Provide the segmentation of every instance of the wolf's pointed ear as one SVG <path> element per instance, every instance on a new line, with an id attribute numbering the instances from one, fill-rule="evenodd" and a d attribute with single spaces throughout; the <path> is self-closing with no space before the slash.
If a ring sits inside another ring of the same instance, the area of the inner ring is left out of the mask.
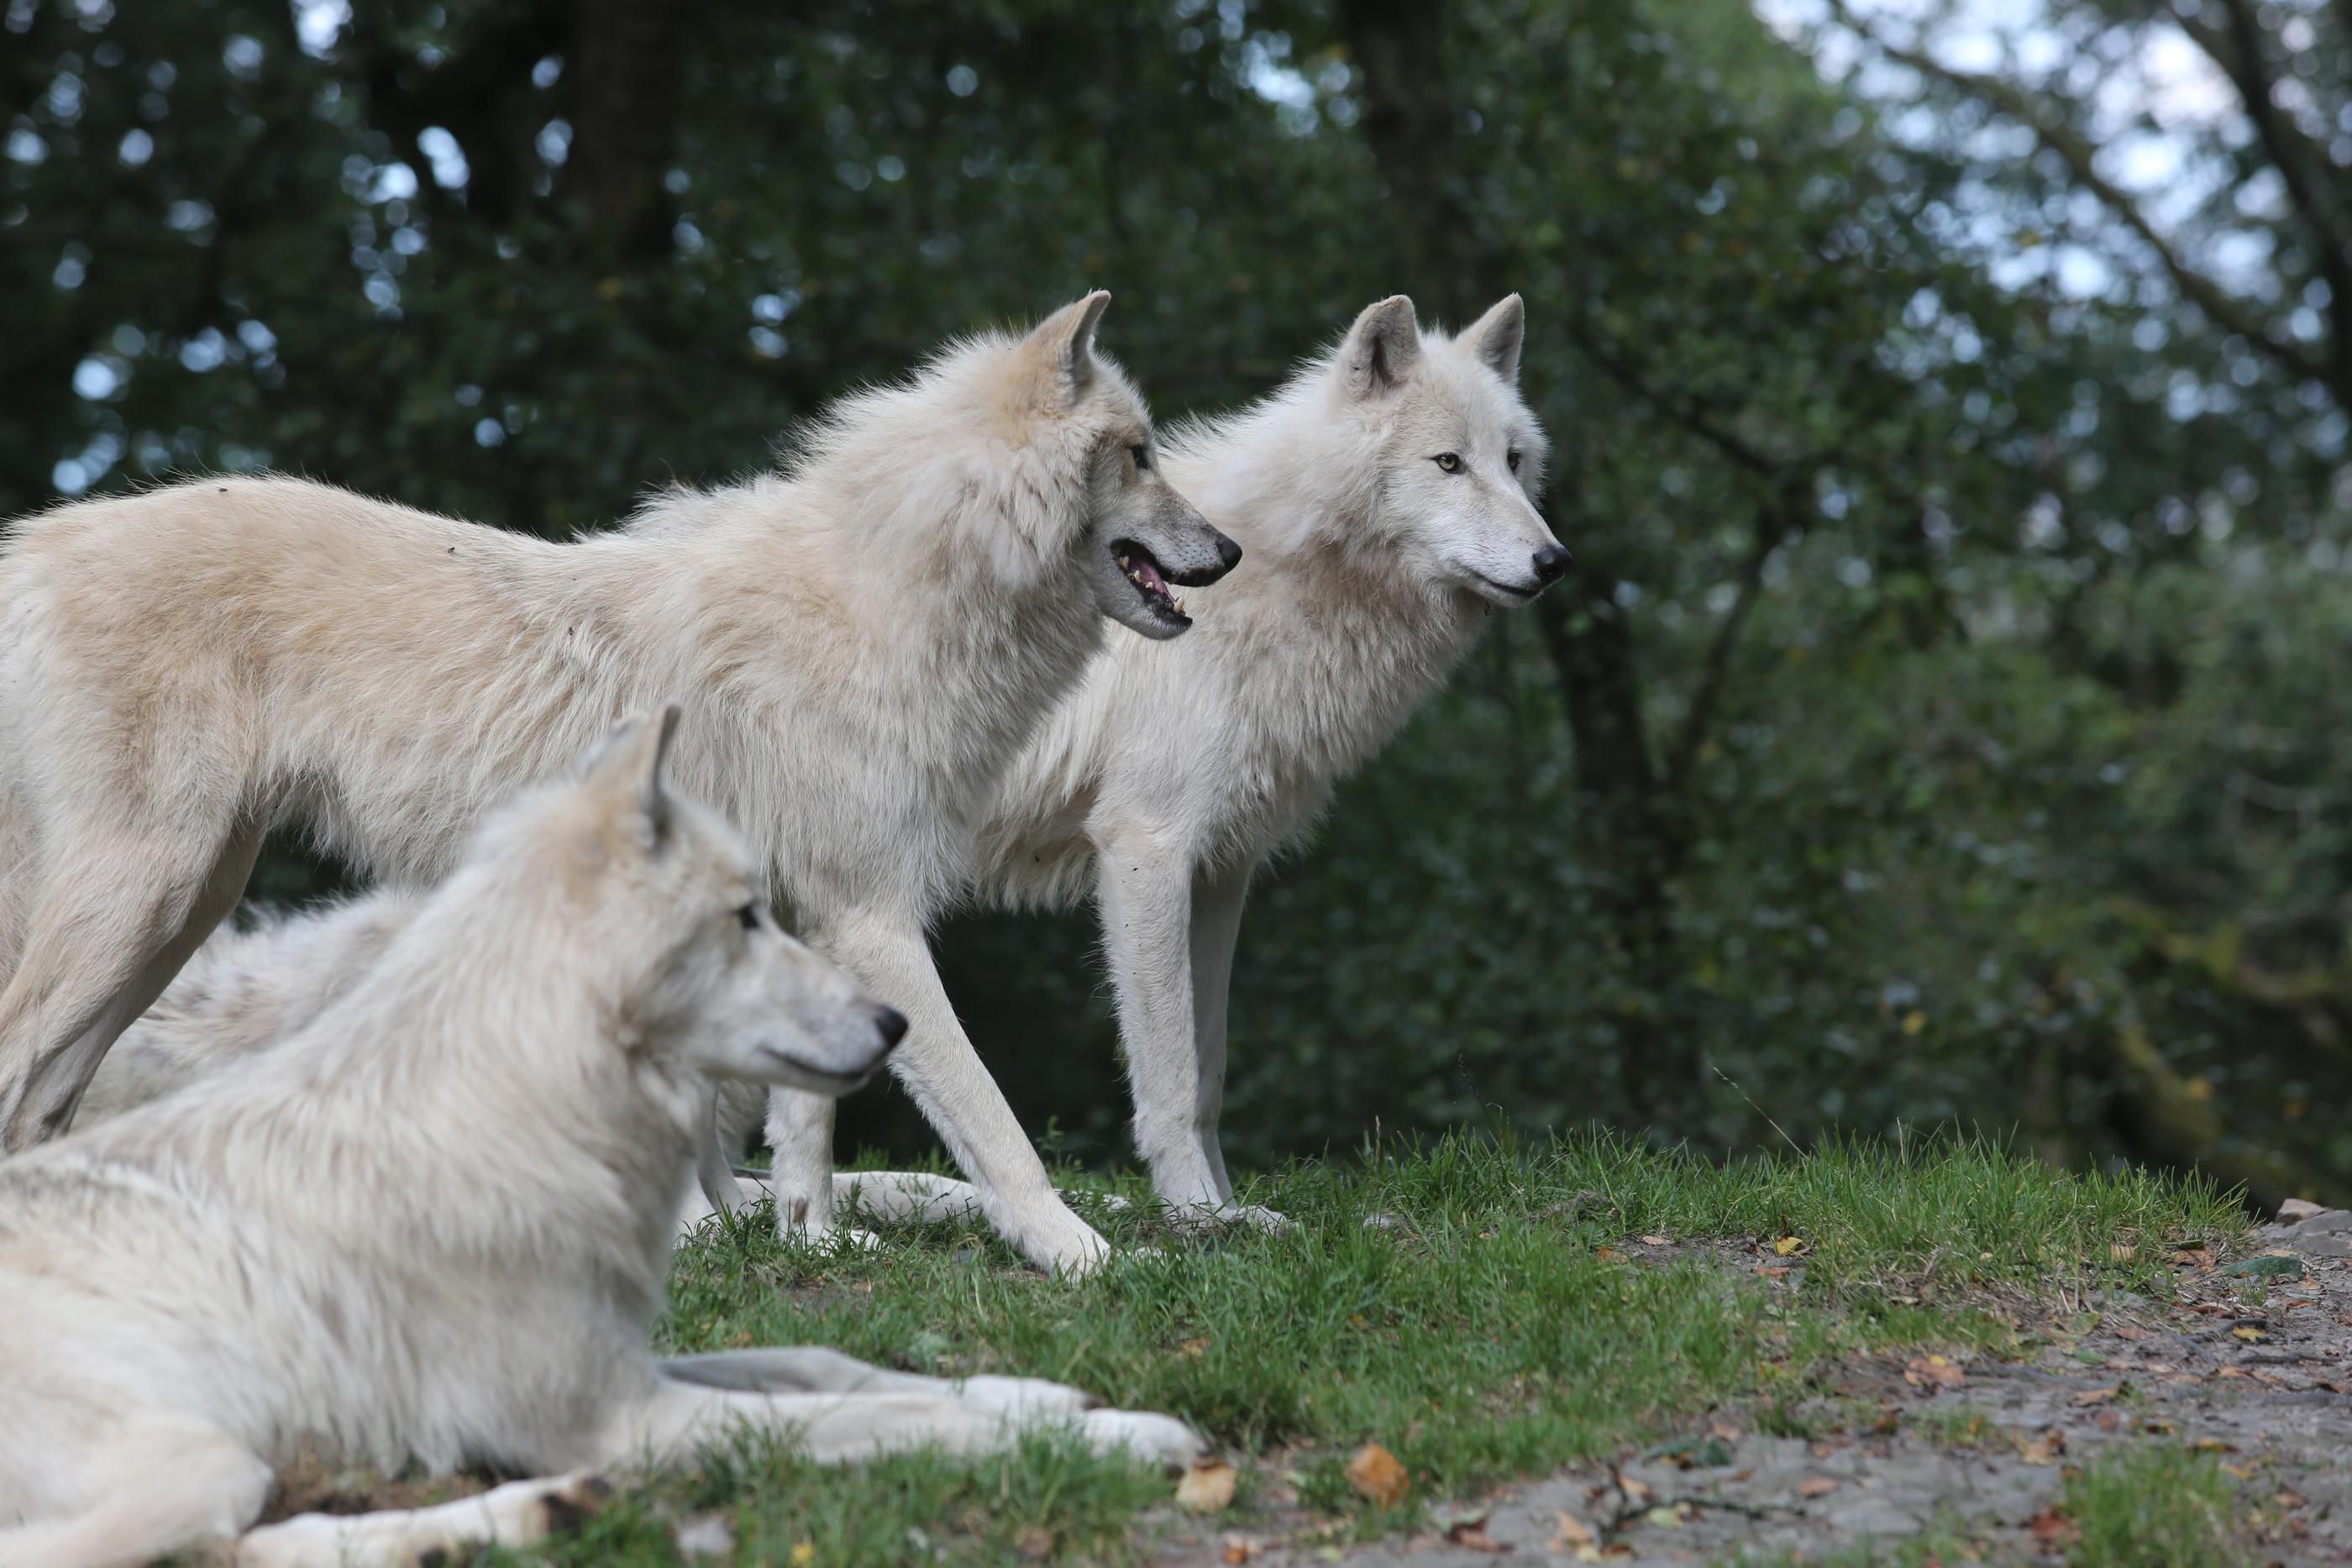
<path id="1" fill-rule="evenodd" d="M 1341 347 L 1340 359 L 1349 392 L 1360 399 L 1381 393 L 1400 384 L 1420 356 L 1420 337 L 1414 308 L 1409 297 L 1398 294 L 1364 308 L 1351 326 Z"/>
<path id="2" fill-rule="evenodd" d="M 1525 312 L 1521 296 L 1514 291 L 1494 305 L 1465 335 L 1479 360 L 1507 383 L 1517 385 L 1524 333 Z"/>
<path id="3" fill-rule="evenodd" d="M 1090 386 L 1095 375 L 1094 343 L 1096 329 L 1112 297 L 1107 290 L 1096 290 L 1081 299 L 1061 308 L 1034 327 L 1024 342 L 1047 385 L 1059 394 L 1065 403 L 1075 402 Z"/>
<path id="4" fill-rule="evenodd" d="M 657 848 L 667 840 L 673 817 L 664 775 L 667 758 L 681 715 L 678 706 L 670 703 L 653 716 L 634 716 L 614 728 L 592 750 L 583 766 L 583 781 L 614 800 L 615 810 L 633 810 L 645 830 L 648 848 Z"/>
<path id="5" fill-rule="evenodd" d="M 639 804 L 656 847 L 667 840 L 672 819 L 672 810 L 665 776 L 667 758 L 683 712 L 674 702 L 663 706 L 655 723 L 651 754 L 639 782 Z"/>

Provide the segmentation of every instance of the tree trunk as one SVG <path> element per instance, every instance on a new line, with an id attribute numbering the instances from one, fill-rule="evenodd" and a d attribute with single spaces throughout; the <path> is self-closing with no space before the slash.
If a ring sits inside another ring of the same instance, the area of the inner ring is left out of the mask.
<path id="1" fill-rule="evenodd" d="M 593 251 L 617 263 L 655 259 L 669 251 L 675 220 L 672 201 L 663 181 L 676 156 L 681 99 L 684 28 L 677 13 L 634 0 L 577 0 L 572 18 L 577 76 L 572 161 Z"/>
<path id="2" fill-rule="evenodd" d="M 1549 519 L 1580 560 L 1573 576 L 1535 604 L 1533 612 L 1559 677 L 1573 741 L 1587 861 L 1601 873 L 1612 931 L 1622 948 L 1637 1007 L 1620 1016 L 1625 1088 L 1638 1112 L 1654 1122 L 1671 1122 L 1696 1102 L 1701 1069 L 1695 1040 L 1657 1002 L 1679 990 L 1683 968 L 1674 950 L 1671 878 L 1688 846 L 1686 827 L 1656 768 L 1643 719 L 1637 650 L 1620 604 L 1606 538 L 1584 527 L 1574 480 L 1573 442 L 1564 439 Z M 1459 183 L 1463 165 L 1454 100 L 1444 68 L 1448 10 L 1440 0 L 1341 0 L 1339 24 L 1362 82 L 1363 125 L 1390 188 L 1394 227 L 1402 240 L 1417 308 L 1424 318 L 1465 324 L 1510 290 L 1507 255 L 1485 241 Z"/>

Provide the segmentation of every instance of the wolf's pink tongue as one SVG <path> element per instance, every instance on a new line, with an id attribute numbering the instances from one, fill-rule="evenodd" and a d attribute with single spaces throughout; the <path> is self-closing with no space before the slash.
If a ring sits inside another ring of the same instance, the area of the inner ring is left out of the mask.
<path id="1" fill-rule="evenodd" d="M 1134 574 L 1149 587 L 1156 591 L 1166 593 L 1167 588 L 1152 561 L 1147 559 L 1137 560 L 1134 565 Z"/>

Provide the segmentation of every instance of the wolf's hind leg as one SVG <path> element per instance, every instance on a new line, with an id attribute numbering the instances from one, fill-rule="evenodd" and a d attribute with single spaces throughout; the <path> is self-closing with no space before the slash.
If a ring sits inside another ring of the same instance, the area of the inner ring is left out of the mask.
<path id="1" fill-rule="evenodd" d="M 569 1529 L 602 1510 L 614 1492 L 610 1482 L 584 1470 L 565 1476 L 511 1481 L 484 1493 L 433 1507 L 346 1515 L 306 1514 L 248 1531 L 236 1542 L 235 1568 L 412 1568 L 446 1562 L 475 1546 L 526 1547 Z"/>
<path id="2" fill-rule="evenodd" d="M 153 1001 L 242 894 L 263 838 L 258 824 L 239 824 L 218 835 L 192 838 L 186 827 L 163 823 L 147 834 L 120 824 L 109 831 L 50 835 L 47 883 L 33 904 L 21 962 L 0 992 L 0 1151 L 22 1149 L 66 1130 L 85 1087 L 109 1047 Z"/>
<path id="3" fill-rule="evenodd" d="M 79 1515 L 0 1529 L 0 1564 L 70 1568 L 137 1568 L 190 1547 L 231 1538 L 259 1514 L 273 1479 L 269 1467 L 231 1435 L 209 1424 L 173 1417 L 142 1417 L 118 1430 L 89 1455 L 83 1468 L 88 1493 L 99 1500 Z"/>
<path id="4" fill-rule="evenodd" d="M 1234 1207 L 1216 1132 L 1223 1085 L 1225 988 L 1248 873 L 1197 871 L 1181 835 L 1138 831 L 1104 843 L 1098 857 L 1097 904 L 1118 1008 L 1135 1108 L 1135 1136 L 1158 1195 L 1179 1224 L 1202 1226 L 1242 1220 L 1277 1229 L 1286 1222 L 1268 1210 Z"/>
<path id="5" fill-rule="evenodd" d="M 1122 1452 L 1149 1460 L 1181 1464 L 1201 1450 L 1200 1439 L 1180 1420 L 1147 1413 L 1092 1408 L 1074 1416 L 1060 1409 L 992 1411 L 980 1403 L 928 1393 L 751 1393 L 709 1387 L 663 1376 L 654 1390 L 611 1424 L 599 1447 L 607 1463 L 615 1467 L 675 1464 L 689 1460 L 698 1448 L 746 1434 L 767 1437 L 820 1464 L 847 1462 L 923 1448 L 963 1455 L 1010 1448 L 1024 1428 L 1066 1425 L 1097 1452 Z"/>
<path id="6" fill-rule="evenodd" d="M 875 1366 L 827 1347 L 763 1347 L 666 1358 L 658 1364 L 661 1376 L 701 1386 L 750 1393 L 887 1393 L 922 1394 L 956 1399 L 1011 1419 L 1036 1419 L 1056 1415 L 1076 1415 L 1102 1403 L 1080 1389 L 1042 1379 L 985 1375 L 953 1381 Z"/>

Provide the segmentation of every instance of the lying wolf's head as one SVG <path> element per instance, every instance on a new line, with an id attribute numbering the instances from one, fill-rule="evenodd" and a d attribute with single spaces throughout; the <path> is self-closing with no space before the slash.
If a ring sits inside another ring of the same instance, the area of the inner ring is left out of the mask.
<path id="1" fill-rule="evenodd" d="M 1513 293 L 1457 337 L 1420 330 L 1411 299 L 1395 296 L 1362 310 L 1343 340 L 1333 365 L 1333 395 L 1365 428 L 1379 450 L 1380 499 L 1370 522 L 1425 580 L 1457 588 L 1506 606 L 1526 604 L 1563 574 L 1571 559 L 1537 511 L 1549 442 L 1516 387 L 1525 324 L 1522 301 Z"/>
<path id="2" fill-rule="evenodd" d="M 1018 350 L 1020 389 L 1059 425 L 1084 473 L 1087 497 L 1083 538 L 1076 541 L 1083 574 L 1102 612 L 1150 639 L 1176 637 L 1192 624 L 1171 586 L 1196 586 L 1217 581 L 1241 559 L 1240 547 L 1210 525 L 1160 472 L 1152 422 L 1143 400 L 1118 368 L 1095 353 L 1094 333 L 1111 296 L 1098 290 L 1046 319 L 1023 340 Z"/>
<path id="3" fill-rule="evenodd" d="M 667 789 L 663 765 L 679 715 L 673 706 L 654 717 L 630 720 L 607 737 L 583 764 L 578 783 L 549 825 L 561 838 L 566 871 L 562 894 L 576 947 L 597 956 L 633 1049 L 665 1054 L 691 1071 L 839 1095 L 857 1088 L 878 1069 L 908 1028 L 904 1016 L 868 995 L 849 977 L 780 929 L 760 894 L 756 861 L 733 830 L 715 813 Z"/>

